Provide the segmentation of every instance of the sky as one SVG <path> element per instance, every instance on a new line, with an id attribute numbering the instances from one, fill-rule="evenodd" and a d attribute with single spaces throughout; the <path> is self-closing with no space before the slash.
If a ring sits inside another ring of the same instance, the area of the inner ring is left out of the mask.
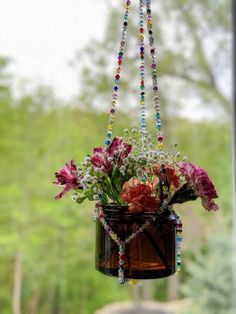
<path id="1" fill-rule="evenodd" d="M 106 0 L 0 0 L 0 55 L 9 56 L 13 60 L 11 68 L 17 79 L 33 79 L 34 83 L 48 84 L 54 87 L 57 95 L 66 99 L 68 99 L 78 91 L 78 79 L 75 72 L 68 64 L 73 58 L 76 50 L 81 49 L 92 38 L 102 38 L 105 26 L 104 19 L 107 15 L 107 9 Z"/>
<path id="2" fill-rule="evenodd" d="M 69 66 L 69 62 L 74 58 L 75 52 L 81 49 L 93 38 L 99 39 L 103 37 L 110 5 L 124 0 L 11 0 L 0 0 L 0 54 L 11 58 L 12 61 L 10 69 L 15 78 L 15 82 L 27 81 L 36 86 L 41 85 L 48 85 L 52 86 L 57 96 L 65 100 L 70 99 L 79 92 L 79 83 L 77 73 L 73 68 Z M 199 120 L 207 116 L 210 118 L 215 116 L 214 112 L 208 112 L 206 115 L 204 111 L 197 110 L 198 104 L 192 100 L 192 105 L 185 108 L 182 113 L 185 116 Z M 226 78 L 221 81 L 224 82 L 224 89 L 232 84 L 225 84 Z"/>

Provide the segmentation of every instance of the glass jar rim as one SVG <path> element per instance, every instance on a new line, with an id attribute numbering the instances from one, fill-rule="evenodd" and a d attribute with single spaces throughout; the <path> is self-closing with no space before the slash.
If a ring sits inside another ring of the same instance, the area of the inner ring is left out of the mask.
<path id="1" fill-rule="evenodd" d="M 112 203 L 110 204 L 104 204 L 102 205 L 105 216 L 109 217 L 114 216 L 124 216 L 130 219 L 152 218 L 154 217 L 158 219 L 176 220 L 178 217 L 176 213 L 174 211 L 172 206 L 169 206 L 169 210 L 163 212 L 159 211 L 145 211 L 142 213 L 133 213 L 128 211 L 128 207 L 127 205 L 123 205 Z"/>

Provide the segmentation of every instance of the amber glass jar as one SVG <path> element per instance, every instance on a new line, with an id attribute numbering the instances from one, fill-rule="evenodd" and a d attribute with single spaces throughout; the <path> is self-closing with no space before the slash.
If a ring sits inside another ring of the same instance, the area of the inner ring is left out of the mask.
<path id="1" fill-rule="evenodd" d="M 151 223 L 128 244 L 125 247 L 125 259 L 124 270 L 125 278 L 140 279 L 148 279 L 166 277 L 176 272 L 176 221 L 178 217 L 173 211 L 163 214 L 159 214 L 156 220 L 152 221 L 152 216 L 158 214 L 147 212 L 140 214 L 131 214 L 126 206 L 107 205 L 103 207 L 105 218 L 108 224 L 119 237 L 123 241 L 136 230 L 140 227 L 149 219 Z M 119 251 L 118 246 L 111 238 L 104 229 L 101 223 L 97 220 L 96 231 L 96 269 L 106 275 L 111 276 L 118 276 Z"/>

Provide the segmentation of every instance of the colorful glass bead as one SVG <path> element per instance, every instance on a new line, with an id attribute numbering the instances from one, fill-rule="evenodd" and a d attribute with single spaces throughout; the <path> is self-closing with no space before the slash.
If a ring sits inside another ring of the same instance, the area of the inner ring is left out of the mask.
<path id="1" fill-rule="evenodd" d="M 157 138 L 159 142 L 162 142 L 163 140 L 163 136 L 162 135 L 158 135 L 158 137 Z"/>

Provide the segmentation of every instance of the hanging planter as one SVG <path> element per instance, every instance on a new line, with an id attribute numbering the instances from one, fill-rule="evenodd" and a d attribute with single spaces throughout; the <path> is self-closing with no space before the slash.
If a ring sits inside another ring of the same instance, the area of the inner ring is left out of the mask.
<path id="1" fill-rule="evenodd" d="M 106 275 L 115 276 L 119 276 L 122 282 L 124 278 L 139 279 L 150 279 L 168 276 L 176 272 L 176 225 L 178 218 L 172 210 L 167 214 L 157 216 L 157 212 L 147 212 L 137 215 L 130 213 L 127 206 L 109 205 L 104 205 L 100 207 L 99 220 L 97 221 L 96 244 L 96 269 Z"/>
<path id="2" fill-rule="evenodd" d="M 93 154 L 85 158 L 77 168 L 73 160 L 56 173 L 55 184 L 65 187 L 55 198 L 60 199 L 67 191 L 74 190 L 72 199 L 78 203 L 82 203 L 86 199 L 96 202 L 94 213 L 96 220 L 96 269 L 105 275 L 116 276 L 123 285 L 128 279 L 130 283 L 134 283 L 136 279 L 149 279 L 165 277 L 179 271 L 181 266 L 180 246 L 182 238 L 182 224 L 180 219 L 173 209 L 173 205 L 201 198 L 203 207 L 209 211 L 219 209 L 214 200 L 217 196 L 216 190 L 205 170 L 181 158 L 180 153 L 168 153 L 164 148 L 158 92 L 156 52 L 153 36 L 151 6 L 151 0 L 139 0 L 139 19 L 140 89 L 140 129 L 125 130 L 123 138 L 119 137 L 113 138 L 112 132 L 118 96 L 121 68 L 123 61 L 128 19 L 131 1 L 127 0 L 119 50 L 108 125 L 105 143 L 106 147 L 100 147 L 94 148 Z M 145 45 L 144 41 L 145 25 L 146 20 L 146 31 L 149 37 L 149 51 L 151 59 L 151 68 L 153 97 L 155 113 L 156 137 L 151 136 L 146 129 L 145 96 Z M 144 3 L 147 5 L 144 13 Z"/>

